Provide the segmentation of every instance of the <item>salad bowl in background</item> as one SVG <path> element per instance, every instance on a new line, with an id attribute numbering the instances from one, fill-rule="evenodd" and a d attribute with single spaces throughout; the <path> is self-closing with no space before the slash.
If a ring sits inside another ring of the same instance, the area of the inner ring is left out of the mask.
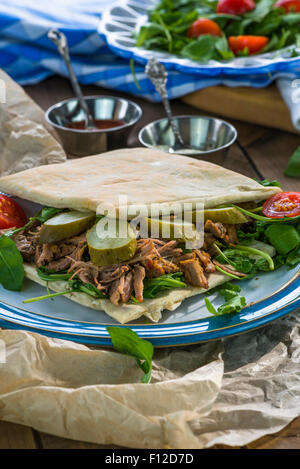
<path id="1" fill-rule="evenodd" d="M 99 27 L 100 34 L 104 36 L 109 47 L 118 55 L 126 59 L 134 59 L 137 63 L 145 64 L 152 56 L 165 65 L 167 69 L 211 77 L 223 76 L 232 77 L 239 75 L 264 75 L 277 72 L 288 73 L 300 73 L 300 47 L 295 43 L 281 49 L 260 54 L 231 58 L 227 60 L 192 60 L 191 55 L 185 57 L 162 50 L 154 49 L 147 49 L 137 46 L 136 38 L 142 27 L 148 23 L 148 12 L 156 6 L 158 0 L 120 0 L 104 12 Z M 261 0 L 261 2 L 268 2 L 268 0 Z"/>

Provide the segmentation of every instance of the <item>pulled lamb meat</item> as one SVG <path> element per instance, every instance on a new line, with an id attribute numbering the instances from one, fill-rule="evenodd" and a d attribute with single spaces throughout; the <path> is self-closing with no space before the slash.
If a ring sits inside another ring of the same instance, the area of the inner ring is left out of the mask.
<path id="1" fill-rule="evenodd" d="M 34 262 L 37 267 L 43 266 L 50 270 L 53 270 L 57 272 L 68 269 L 72 263 L 72 260 L 78 261 L 82 260 L 84 253 L 87 248 L 86 236 L 85 235 L 75 236 L 61 241 L 57 243 L 42 244 L 42 245 L 37 244 L 35 247 Z"/>
<path id="2" fill-rule="evenodd" d="M 38 267 L 42 266 L 49 270 L 60 272 L 66 270 L 71 274 L 71 278 L 78 277 L 83 283 L 90 283 L 110 298 L 112 304 L 117 305 L 127 303 L 133 294 L 138 302 L 143 302 L 144 284 L 144 278 L 149 279 L 176 272 L 182 272 L 188 284 L 206 289 L 209 287 L 208 276 L 216 270 L 216 265 L 220 265 L 223 269 L 242 277 L 245 274 L 234 272 L 229 266 L 225 266 L 212 259 L 218 254 L 213 245 L 218 239 L 230 245 L 238 242 L 235 225 L 228 225 L 207 220 L 204 229 L 204 243 L 201 249 L 194 249 L 190 252 L 184 252 L 177 241 L 173 240 L 169 241 L 160 239 L 144 238 L 137 240 L 137 247 L 134 257 L 124 263 L 100 267 L 93 264 L 88 258 L 88 248 L 85 233 L 51 244 L 39 244 L 39 236 L 40 226 L 31 227 L 31 231 L 17 233 L 13 238 L 24 260 Z"/>
<path id="3" fill-rule="evenodd" d="M 216 270 L 214 265 L 209 254 L 206 252 L 205 251 L 196 249 L 195 252 L 195 253 L 199 259 L 202 265 L 204 266 L 205 272 L 209 273 L 213 273 Z"/>
<path id="4" fill-rule="evenodd" d="M 220 239 L 224 239 L 227 233 L 226 226 L 219 222 L 215 222 L 215 223 L 210 220 L 206 220 L 204 227 L 204 231 L 209 232 L 216 238 Z"/>
<path id="5" fill-rule="evenodd" d="M 124 288 L 125 278 L 125 274 L 123 274 L 123 275 L 112 283 L 109 289 L 109 295 L 111 303 L 117 306 L 121 300 Z"/>
<path id="6" fill-rule="evenodd" d="M 137 264 L 134 268 L 134 275 L 133 284 L 135 295 L 137 301 L 142 302 L 143 300 L 143 294 L 144 286 L 143 281 L 145 277 L 145 268 Z"/>
<path id="7" fill-rule="evenodd" d="M 207 252 L 212 257 L 218 256 L 218 253 L 213 245 L 216 241 L 220 240 L 225 243 L 231 245 L 237 244 L 238 240 L 237 233 L 235 225 L 229 224 L 223 224 L 219 222 L 215 222 L 215 223 L 210 220 L 206 220 L 204 227 L 204 237 L 203 250 Z"/>
<path id="8" fill-rule="evenodd" d="M 209 286 L 207 278 L 205 276 L 203 269 L 197 259 L 188 259 L 180 262 L 180 267 L 184 274 L 186 280 L 189 284 L 207 289 Z"/>

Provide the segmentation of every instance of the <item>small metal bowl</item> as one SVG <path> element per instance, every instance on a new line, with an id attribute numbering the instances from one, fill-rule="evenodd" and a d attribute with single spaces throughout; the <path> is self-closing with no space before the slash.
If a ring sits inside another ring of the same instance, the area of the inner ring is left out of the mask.
<path id="1" fill-rule="evenodd" d="M 173 149 L 175 142 L 174 134 L 167 118 L 164 118 L 153 122 L 143 127 L 139 133 L 139 140 L 144 146 L 161 150 L 170 153 L 175 153 L 196 158 L 218 164 L 223 164 L 227 149 L 233 144 L 237 137 L 237 131 L 232 125 L 220 119 L 206 116 L 175 116 L 175 120 L 183 140 L 187 146 L 175 151 Z"/>
<path id="2" fill-rule="evenodd" d="M 128 135 L 129 128 L 133 126 L 140 118 L 142 114 L 141 108 L 135 103 L 125 99 L 102 95 L 104 96 L 88 96 L 84 98 L 88 106 L 92 117 L 96 120 L 110 119 L 117 120 L 124 122 L 121 126 L 103 129 L 78 129 L 67 127 L 77 123 L 81 123 L 85 121 L 85 116 L 79 105 L 76 97 L 62 101 L 52 106 L 46 111 L 45 116 L 46 120 L 54 127 L 61 141 L 63 147 L 68 154 L 76 156 L 86 156 L 101 153 L 111 149 L 119 148 L 125 146 Z"/>

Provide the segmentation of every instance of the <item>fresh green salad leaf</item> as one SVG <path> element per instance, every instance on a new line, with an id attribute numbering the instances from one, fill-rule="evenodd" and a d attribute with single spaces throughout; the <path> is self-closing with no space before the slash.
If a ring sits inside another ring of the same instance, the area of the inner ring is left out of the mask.
<path id="1" fill-rule="evenodd" d="M 10 238 L 4 235 L 0 237 L 0 282 L 5 289 L 15 291 L 20 291 L 22 287 L 24 278 L 24 272 L 23 261 L 22 257 L 15 244 Z"/>
<path id="2" fill-rule="evenodd" d="M 216 309 L 215 308 L 207 297 L 205 297 L 205 303 L 207 308 L 210 313 L 216 315 L 220 315 L 229 314 L 235 312 L 240 312 L 246 305 L 246 298 L 240 295 L 239 294 L 241 290 L 239 286 L 228 282 L 224 284 L 217 287 L 213 289 L 210 293 L 211 294 L 217 291 L 224 297 L 225 301 L 223 304 Z"/>
<path id="3" fill-rule="evenodd" d="M 59 213 L 65 210 L 53 207 L 44 206 L 38 214 L 30 219 L 32 221 L 38 220 L 40 223 L 45 223 L 48 219 L 52 218 Z"/>
<path id="4" fill-rule="evenodd" d="M 280 182 L 279 182 L 275 180 L 271 181 L 267 179 L 261 180 L 255 179 L 257 182 L 265 187 L 275 186 L 277 187 L 281 187 L 281 186 Z"/>
<path id="5" fill-rule="evenodd" d="M 252 246 L 239 244 L 223 251 L 214 243 L 215 248 L 219 254 L 216 259 L 218 262 L 228 264 L 234 267 L 234 269 L 248 275 L 244 279 L 254 276 L 259 271 L 269 271 L 274 270 L 275 266 L 272 257 L 275 253 L 275 249 L 271 246 L 265 244 L 261 242 L 259 244 L 252 241 Z"/>
<path id="6" fill-rule="evenodd" d="M 145 374 L 142 379 L 142 383 L 149 383 L 151 379 L 152 371 L 152 361 L 154 349 L 152 343 L 146 340 L 142 339 L 131 329 L 126 327 L 108 326 L 106 328 L 111 338 L 114 348 L 120 352 L 124 354 L 129 355 L 135 358 L 138 365 Z"/>
<path id="7" fill-rule="evenodd" d="M 291 225 L 269 225 L 265 232 L 265 234 L 269 241 L 275 248 L 278 253 L 284 255 L 297 248 L 300 244 L 300 235 L 295 227 Z"/>
<path id="8" fill-rule="evenodd" d="M 242 230 L 237 230 L 239 241 L 245 246 L 250 246 L 260 247 L 255 243 L 260 242 L 270 244 L 275 250 L 275 255 L 269 251 L 267 252 L 272 258 L 275 270 L 284 265 L 289 269 L 294 268 L 300 261 L 300 244 L 299 240 L 300 234 L 300 222 L 294 219 L 289 219 L 289 223 L 272 224 L 254 220 L 253 226 L 248 228 L 246 233 Z M 231 261 L 236 262 L 236 266 L 242 269 L 243 262 L 245 262 L 245 253 L 239 260 L 237 252 L 232 254 L 230 250 L 224 250 L 223 254 L 227 256 Z M 252 272 L 254 275 L 256 271 L 270 271 L 269 265 L 265 259 L 256 259 Z"/>
<path id="9" fill-rule="evenodd" d="M 195 61 L 201 61 L 206 62 L 210 60 L 214 56 L 215 50 L 215 46 L 218 41 L 217 37 L 209 35 L 202 35 L 196 40 L 191 42 L 184 47 L 181 52 L 181 55 Z"/>
<path id="10" fill-rule="evenodd" d="M 257 2 L 256 7 L 255 9 L 251 11 L 246 13 L 245 16 L 253 21 L 258 22 L 262 21 L 271 11 L 272 8 L 276 0 L 259 0 L 261 1 Z"/>
<path id="11" fill-rule="evenodd" d="M 188 285 L 183 281 L 185 275 L 181 272 L 177 272 L 170 274 L 166 274 L 159 277 L 144 280 L 144 290 L 143 294 L 144 298 L 155 298 L 160 292 L 171 289 L 178 288 L 184 288 Z"/>
<path id="12" fill-rule="evenodd" d="M 285 175 L 289 177 L 300 178 L 300 146 L 299 146 L 292 155 L 289 160 L 286 168 L 284 172 Z"/>

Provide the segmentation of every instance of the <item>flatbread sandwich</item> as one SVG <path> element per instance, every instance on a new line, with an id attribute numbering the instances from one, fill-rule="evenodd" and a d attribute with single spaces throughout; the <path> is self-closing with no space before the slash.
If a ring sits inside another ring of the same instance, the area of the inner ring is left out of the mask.
<path id="1" fill-rule="evenodd" d="M 253 232 L 253 221 L 248 213 L 254 213 L 259 204 L 282 191 L 278 186 L 265 186 L 243 175 L 204 161 L 143 148 L 117 150 L 103 154 L 35 168 L 0 178 L 0 192 L 42 205 L 41 211 L 23 227 L 7 234 L 14 242 L 24 262 L 25 275 L 32 280 L 47 287 L 53 292 L 63 292 L 71 300 L 91 308 L 104 311 L 120 323 L 125 323 L 144 316 L 155 322 L 159 321 L 164 310 L 175 310 L 185 298 L 205 292 L 233 278 L 242 278 L 247 275 L 222 254 L 241 245 L 240 232 L 246 238 L 248 233 Z M 125 237 L 114 239 L 97 236 L 97 225 L 102 219 L 104 211 L 115 210 L 118 228 L 126 201 L 127 209 L 136 206 L 146 207 L 146 217 L 148 226 L 152 227 L 151 207 L 163 206 L 165 210 L 175 205 L 183 208 L 188 205 L 193 216 L 202 206 L 203 228 L 203 238 L 200 246 L 188 248 L 184 237 L 176 237 L 174 233 L 180 224 L 174 215 L 167 223 L 160 216 L 153 218 L 154 224 L 158 230 L 155 236 L 142 236 L 137 223 L 135 231 L 130 224 L 130 217 L 126 220 L 127 231 Z M 163 232 L 164 223 L 171 229 L 167 237 Z"/>

